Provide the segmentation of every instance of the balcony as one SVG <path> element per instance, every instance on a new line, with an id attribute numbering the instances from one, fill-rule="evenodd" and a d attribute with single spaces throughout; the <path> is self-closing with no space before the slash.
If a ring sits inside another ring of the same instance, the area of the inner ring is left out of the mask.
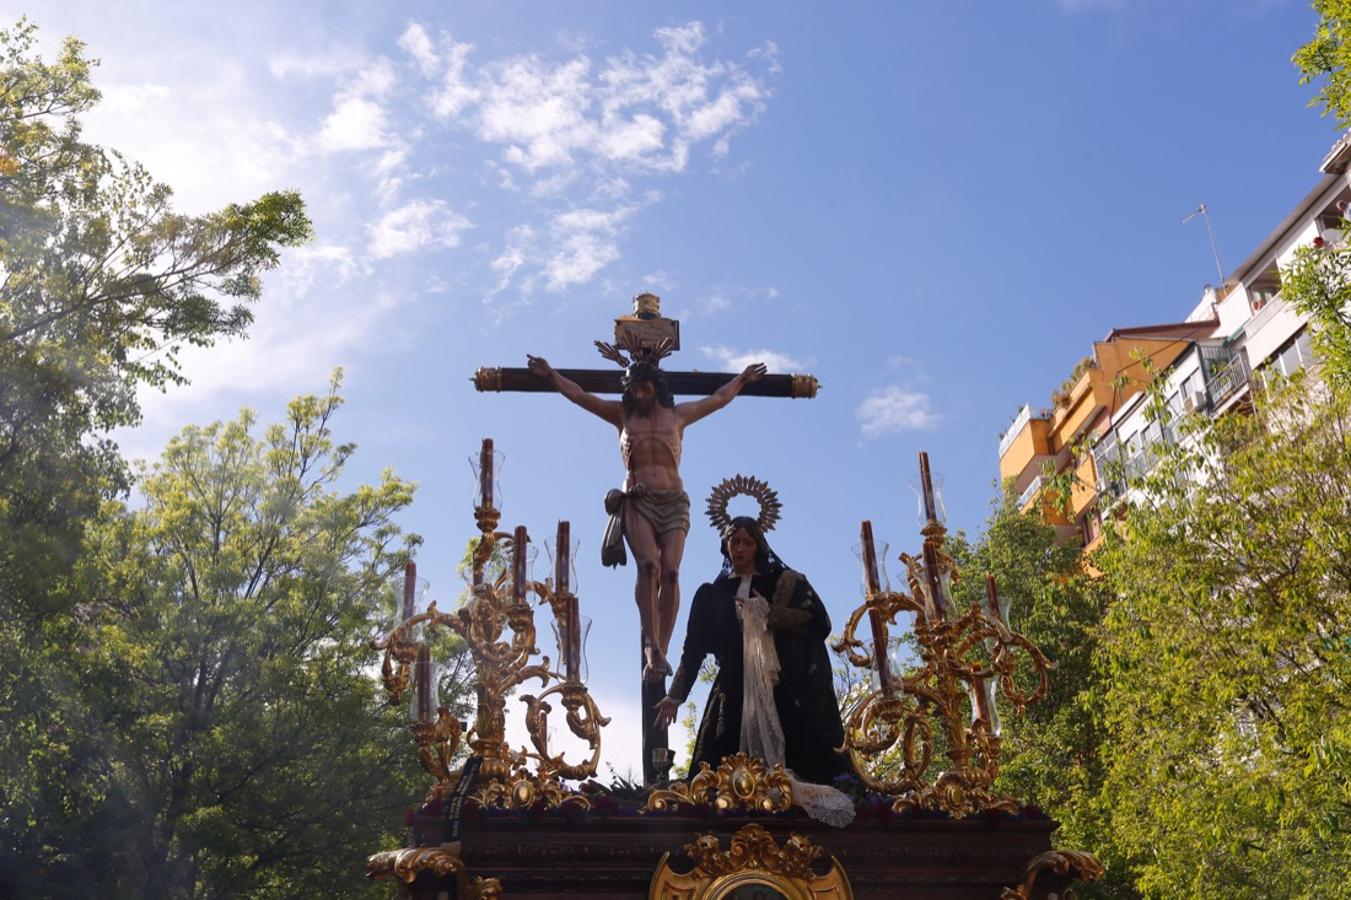
<path id="1" fill-rule="evenodd" d="M 1000 440 L 999 449 L 999 456 L 1003 457 L 1018 435 L 1027 424 L 1031 417 L 1031 409 L 1030 404 L 1025 404 Z"/>
<path id="2" fill-rule="evenodd" d="M 1032 419 L 1041 420 L 1049 420 L 1052 413 L 1051 409 L 1039 408 L 1034 409 L 1028 403 L 1024 405 L 1001 439 L 999 446 L 999 457 L 1004 456 L 1022 431 Z"/>
<path id="3" fill-rule="evenodd" d="M 1202 345 L 1201 350 L 1202 369 L 1205 374 L 1211 409 L 1219 409 L 1225 401 L 1241 392 L 1249 384 L 1250 374 L 1245 355 L 1223 347 Z"/>
<path id="4" fill-rule="evenodd" d="M 1285 307 L 1285 302 L 1278 293 L 1265 300 L 1261 307 L 1244 326 L 1245 333 L 1252 335 L 1261 329 Z"/>
<path id="5" fill-rule="evenodd" d="M 1019 509 L 1025 511 L 1033 499 L 1040 490 L 1043 484 L 1043 478 L 1038 474 L 1033 480 L 1019 496 L 1017 503 Z"/>

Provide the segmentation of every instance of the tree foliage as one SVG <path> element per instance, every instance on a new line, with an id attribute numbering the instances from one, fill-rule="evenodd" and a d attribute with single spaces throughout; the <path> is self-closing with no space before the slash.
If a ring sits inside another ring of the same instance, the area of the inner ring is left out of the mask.
<path id="1" fill-rule="evenodd" d="M 1085 572 L 1077 544 L 1063 542 L 1037 512 L 1020 513 L 1015 495 L 1006 489 L 997 502 L 978 541 L 970 543 L 958 535 L 951 548 L 964 576 L 953 588 L 960 610 L 984 601 L 984 574 L 994 575 L 1000 596 L 1010 599 L 1010 625 L 1028 637 L 1055 663 L 1047 698 L 1020 713 L 1000 698 L 998 708 L 1003 727 L 1003 753 L 997 791 L 1042 808 L 1061 823 L 1054 839 L 1057 847 L 1094 852 L 1109 865 L 1105 880 L 1076 888 L 1079 896 L 1131 896 L 1128 873 L 1118 864 L 1099 799 L 1103 781 L 1102 744 L 1106 738 L 1101 721 L 1102 681 L 1094 665 L 1101 619 L 1110 601 L 1109 591 Z"/>
<path id="2" fill-rule="evenodd" d="M 1294 53 L 1292 61 L 1300 71 L 1302 84 L 1319 83 L 1318 93 L 1309 105 L 1320 108 L 1323 115 L 1333 117 L 1340 127 L 1351 125 L 1351 71 L 1347 68 L 1351 60 L 1351 47 L 1347 40 L 1351 30 L 1351 3 L 1346 0 L 1313 0 L 1312 7 L 1319 17 L 1313 38 Z"/>
<path id="3" fill-rule="evenodd" d="M 1321 375 L 1343 389 L 1351 387 L 1351 250 L 1344 245 L 1340 247 L 1314 246 L 1299 248 L 1289 266 L 1281 272 L 1282 297 L 1314 324 L 1314 345 L 1322 360 Z"/>
<path id="4" fill-rule="evenodd" d="M 0 609 L 44 612 L 52 595 L 36 587 L 63 576 L 77 553 L 81 523 L 107 498 L 126 486 L 126 472 L 113 444 L 97 435 L 139 421 L 136 390 L 183 381 L 175 355 L 184 344 L 208 345 L 218 338 L 241 335 L 252 319 L 247 303 L 260 295 L 260 275 L 278 263 L 280 248 L 306 241 L 312 230 L 299 195 L 281 191 L 201 216 L 175 213 L 170 188 L 154 181 L 142 167 L 81 139 L 80 117 L 100 99 L 90 80 L 92 65 L 78 39 L 66 38 L 52 63 L 34 54 L 35 27 L 22 19 L 0 38 Z"/>
<path id="5" fill-rule="evenodd" d="M 334 442 L 329 421 L 341 401 L 332 393 L 293 400 L 286 420 L 257 436 L 253 416 L 183 431 L 141 482 L 145 508 L 133 511 L 109 501 L 90 527 L 76 576 L 83 597 L 75 615 L 48 622 L 36 671 L 42 680 L 24 691 L 11 684 L 5 717 L 18 727 L 0 740 L 0 757 L 5 759 L 5 873 L 12 890 L 59 894 L 61 884 L 84 883 L 110 896 L 291 896 L 322 885 L 324 894 L 360 891 L 360 861 L 392 838 L 402 810 L 427 787 L 413 762 L 403 710 L 381 709 L 369 639 L 373 617 L 380 617 L 384 583 L 417 539 L 401 537 L 392 517 L 412 500 L 412 487 L 387 472 L 378 485 L 337 490 L 351 446 Z"/>
<path id="6" fill-rule="evenodd" d="M 1171 453 L 1141 484 L 1143 498 L 1130 509 L 1126 540 L 1113 542 L 1100 560 L 1115 599 L 1105 620 L 1099 664 L 1107 690 L 1104 698 L 1106 778 L 1102 800 L 1115 844 L 1130 861 L 1139 889 L 1148 896 L 1335 896 L 1344 891 L 1351 869 L 1351 641 L 1351 397 L 1307 376 L 1262 393 L 1253 415 L 1221 418 Z"/>

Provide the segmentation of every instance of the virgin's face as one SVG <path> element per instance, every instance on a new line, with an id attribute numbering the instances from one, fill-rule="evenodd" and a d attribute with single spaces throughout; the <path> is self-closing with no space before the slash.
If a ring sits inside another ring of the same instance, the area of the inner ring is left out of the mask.
<path id="1" fill-rule="evenodd" d="M 756 541 L 745 528 L 739 528 L 727 538 L 727 553 L 732 565 L 733 571 L 738 575 L 747 575 L 754 574 L 754 569 L 756 550 Z"/>

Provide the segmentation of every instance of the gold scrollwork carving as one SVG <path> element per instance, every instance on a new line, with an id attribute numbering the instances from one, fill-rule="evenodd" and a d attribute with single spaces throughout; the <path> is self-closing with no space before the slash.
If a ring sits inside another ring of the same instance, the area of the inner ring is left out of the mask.
<path id="1" fill-rule="evenodd" d="M 740 888 L 753 887 L 771 888 L 791 900 L 850 900 L 853 895 L 843 869 L 833 855 L 828 873 L 817 876 L 812 867 L 826 852 L 801 835 L 792 834 L 782 847 L 766 829 L 757 824 L 748 824 L 731 836 L 729 849 L 723 850 L 719 838 L 713 833 L 702 834 L 684 848 L 684 852 L 694 862 L 690 872 L 677 873 L 670 866 L 670 853 L 663 855 L 649 890 L 649 900 L 716 900 L 730 896 Z"/>
<path id="2" fill-rule="evenodd" d="M 536 752 L 526 755 L 538 761 L 541 774 L 548 774 L 567 779 L 582 779 L 594 775 L 598 768 L 601 746 L 600 728 L 609 724 L 610 719 L 601 715 L 594 701 L 580 684 L 565 681 L 552 686 L 539 695 L 524 695 L 519 699 L 527 705 L 527 729 Z M 590 758 L 581 764 L 568 764 L 561 754 L 551 754 L 548 745 L 548 733 L 547 716 L 551 708 L 544 698 L 557 695 L 566 713 L 566 721 L 571 732 L 588 743 L 591 753 Z"/>
<path id="3" fill-rule="evenodd" d="M 501 885 L 498 879 L 481 877 L 470 880 L 467 868 L 458 855 L 443 847 L 416 847 L 377 853 L 368 858 L 366 875 L 374 881 L 393 877 L 404 884 L 410 884 L 424 871 L 439 877 L 454 876 L 457 888 L 457 896 L 480 900 L 491 900 L 501 895 Z"/>
<path id="4" fill-rule="evenodd" d="M 453 613 L 439 611 L 433 602 L 426 611 L 405 619 L 374 646 L 385 651 L 381 673 L 390 700 L 397 704 L 409 687 L 413 665 L 427 632 L 443 627 L 462 636 L 474 661 L 477 714 L 466 741 L 471 751 L 483 759 L 478 773 L 486 785 L 475 795 L 481 804 L 519 808 L 541 801 L 554 808 L 568 802 L 590 806 L 587 797 L 564 788 L 561 779 L 584 779 L 597 774 L 601 750 L 601 729 L 608 723 L 583 683 L 562 677 L 537 650 L 534 610 L 524 598 L 532 592 L 557 615 L 576 600 L 568 595 L 555 595 L 548 583 L 527 582 L 517 595 L 505 569 L 487 577 L 495 552 L 510 548 L 515 535 L 495 531 L 501 514 L 494 506 L 482 505 L 473 510 L 480 532 L 472 557 L 474 583 L 469 601 Z M 411 725 L 421 764 L 435 780 L 427 799 L 447 797 L 460 775 L 449 767 L 464 740 L 459 722 L 443 707 L 434 721 L 417 721 Z M 511 750 L 506 741 L 506 698 L 518 687 L 537 677 L 545 690 L 536 695 L 525 695 L 527 728 L 536 752 Z M 589 758 L 572 764 L 549 749 L 547 724 L 551 697 L 562 705 L 570 731 L 588 744 Z M 528 759 L 539 763 L 533 773 L 524 768 Z"/>
<path id="5" fill-rule="evenodd" d="M 517 766 L 507 778 L 490 780 L 473 797 L 481 806 L 514 809 L 527 809 L 541 802 L 548 808 L 558 808 L 568 806 L 584 809 L 591 808 L 591 800 L 584 794 L 568 790 L 555 772 L 532 772 L 523 766 Z"/>
<path id="6" fill-rule="evenodd" d="M 653 788 L 640 812 L 662 811 L 672 807 L 708 803 L 718 810 L 748 809 L 766 812 L 787 811 L 793 804 L 791 783 L 782 765 L 769 768 L 764 761 L 744 753 L 738 753 L 724 758 L 715 771 L 705 762 L 691 781 L 674 783 L 665 788 Z"/>
<path id="7" fill-rule="evenodd" d="M 1105 872 L 1105 867 L 1093 854 L 1080 851 L 1064 851 L 1056 850 L 1041 853 L 1031 859 L 1024 868 L 1024 880 L 1017 888 L 1007 887 L 1000 893 L 1000 900 L 1031 900 L 1033 886 L 1041 873 L 1046 872 L 1059 876 L 1063 876 L 1073 871 L 1073 878 L 1078 881 L 1089 882 L 1099 879 Z"/>
<path id="8" fill-rule="evenodd" d="M 919 663 L 902 676 L 898 674 L 855 699 L 844 712 L 846 750 L 860 779 L 870 788 L 893 798 L 893 809 L 938 809 L 958 818 L 988 810 L 1017 811 L 1017 803 L 990 790 L 998 774 L 1001 740 L 995 720 L 993 685 L 1019 711 L 1045 696 L 1049 686 L 1049 670 L 1055 667 L 1029 639 L 1011 630 L 1003 618 L 990 581 L 989 610 L 977 603 L 958 616 L 948 589 L 961 578 L 955 562 L 942 548 L 946 534 L 943 524 L 932 520 L 923 527 L 924 551 L 920 558 L 902 554 L 909 591 L 876 590 L 849 616 L 841 639 L 833 646 L 854 666 L 874 669 L 883 664 L 856 633 L 865 620 L 884 634 L 901 613 L 912 613 Z M 935 738 L 941 735 L 948 766 L 935 777 L 928 774 L 933 761 Z M 1035 684 L 1024 689 L 1016 676 L 1022 667 L 1030 671 Z M 888 753 L 889 775 L 878 775 L 876 762 Z"/>
<path id="9" fill-rule="evenodd" d="M 434 722 L 415 721 L 411 726 L 421 765 L 435 780 L 427 799 L 445 799 L 458 781 L 461 769 L 451 770 L 451 763 L 461 744 L 461 730 L 459 721 L 444 707 L 438 707 L 437 718 Z"/>

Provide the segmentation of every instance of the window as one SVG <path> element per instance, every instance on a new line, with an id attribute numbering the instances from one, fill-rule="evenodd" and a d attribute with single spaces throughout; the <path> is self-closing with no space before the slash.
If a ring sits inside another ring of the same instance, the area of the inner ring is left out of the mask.
<path id="1" fill-rule="evenodd" d="M 1180 389 L 1167 395 L 1165 402 L 1166 408 L 1164 412 L 1165 421 L 1162 428 L 1162 436 L 1165 441 L 1171 444 L 1176 442 L 1178 425 L 1184 413 L 1182 402 L 1182 393 Z"/>
<path id="2" fill-rule="evenodd" d="M 1115 496 L 1120 493 L 1119 477 L 1120 478 L 1117 437 L 1116 431 L 1109 431 L 1094 447 L 1093 452 L 1099 492 Z"/>
<path id="3" fill-rule="evenodd" d="M 1102 529 L 1096 508 L 1090 508 L 1083 517 L 1080 523 L 1081 531 L 1083 539 L 1085 545 L 1091 544 L 1101 534 Z"/>
<path id="4" fill-rule="evenodd" d="M 1310 332 L 1306 326 L 1301 332 L 1278 351 L 1272 364 L 1282 375 L 1289 376 L 1301 368 L 1311 365 L 1313 360 Z"/>
<path id="5" fill-rule="evenodd" d="M 1135 432 L 1121 441 L 1122 455 L 1125 460 L 1124 466 L 1125 476 L 1129 479 L 1136 479 L 1146 471 L 1146 463 L 1143 436 L 1141 432 Z"/>
<path id="6" fill-rule="evenodd" d="M 1203 373 L 1198 369 L 1189 374 L 1181 383 L 1180 388 L 1183 412 L 1204 408 L 1207 403 L 1207 395 Z"/>
<path id="7" fill-rule="evenodd" d="M 1247 292 L 1252 312 L 1257 312 L 1277 297 L 1281 289 L 1280 273 L 1277 264 L 1274 260 L 1256 279 L 1247 286 Z"/>

